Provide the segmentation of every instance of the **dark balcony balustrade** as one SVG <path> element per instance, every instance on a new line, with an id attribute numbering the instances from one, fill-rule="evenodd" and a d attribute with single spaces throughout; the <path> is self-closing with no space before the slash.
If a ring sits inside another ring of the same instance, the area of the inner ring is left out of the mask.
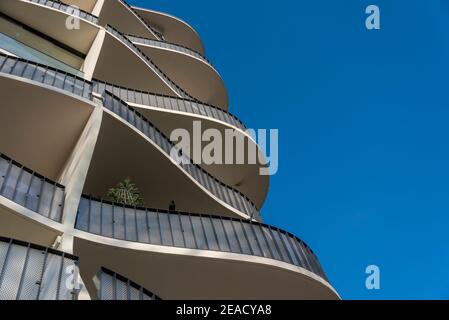
<path id="1" fill-rule="evenodd" d="M 38 214 L 57 222 L 61 222 L 63 210 L 65 188 L 61 185 L 46 178 L 24 167 L 18 163 L 4 155 L 0 154 L 0 196 L 4 197 Z"/>
<path id="2" fill-rule="evenodd" d="M 78 258 L 68 254 L 51 249 L 32 244 L 6 238 L 0 237 L 0 300 L 77 300 L 80 288 L 77 281 L 79 273 Z"/>
<path id="3" fill-rule="evenodd" d="M 284 262 L 303 268 L 325 279 L 326 277 L 317 258 L 310 248 L 302 241 L 288 232 L 263 224 L 243 220 L 221 217 L 185 213 L 162 210 L 131 207 L 83 196 L 81 200 L 77 216 L 76 228 L 83 231 L 102 236 L 121 240 L 163 246 L 234 253 L 262 257 Z"/>
<path id="4" fill-rule="evenodd" d="M 98 300 L 130 300 L 134 301 L 141 300 L 161 300 L 160 298 L 148 290 L 124 277 L 108 269 L 103 267 L 97 274 L 94 280 L 98 290 L 97 297 Z"/>
<path id="5" fill-rule="evenodd" d="M 36 63 L 19 58 L 6 55 L 0 53 L 0 73 L 11 75 L 36 82 L 40 84 L 47 85 L 90 100 L 92 97 L 92 83 L 76 76 L 70 73 L 58 70 L 58 69 Z"/>

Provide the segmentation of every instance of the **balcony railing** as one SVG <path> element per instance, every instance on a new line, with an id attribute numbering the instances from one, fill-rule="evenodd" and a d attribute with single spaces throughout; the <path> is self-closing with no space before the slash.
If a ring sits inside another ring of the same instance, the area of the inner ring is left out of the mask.
<path id="1" fill-rule="evenodd" d="M 95 80 L 93 82 L 93 91 L 101 95 L 106 91 L 110 92 L 120 99 L 129 103 L 133 103 L 162 109 L 178 111 L 204 116 L 225 122 L 238 128 L 245 132 L 246 128 L 244 123 L 235 116 L 228 112 L 214 106 L 198 102 L 191 100 L 178 98 L 130 89 L 99 81 Z"/>
<path id="2" fill-rule="evenodd" d="M 24 167 L 18 163 L 4 155 L 0 154 L 0 195 L 40 215 L 58 222 L 61 222 L 63 210 L 65 188 L 61 185 L 46 178 Z"/>
<path id="3" fill-rule="evenodd" d="M 109 91 L 124 101 L 163 109 L 179 111 L 194 114 L 200 115 L 219 120 L 232 125 L 244 131 L 246 130 L 245 124 L 235 116 L 228 112 L 214 106 L 197 102 L 192 100 L 183 99 L 125 88 L 97 80 L 91 82 L 67 72 L 62 71 L 52 67 L 44 65 L 24 59 L 10 56 L 0 53 L 0 73 L 2 73 L 16 76 L 54 87 L 90 100 L 92 97 L 92 91 L 99 94 L 103 94 L 105 90 Z"/>
<path id="4" fill-rule="evenodd" d="M 140 300 L 161 300 L 160 298 L 148 290 L 124 277 L 110 270 L 103 267 L 97 274 L 95 280 L 98 292 L 98 300 L 131 300 L 135 301 Z"/>
<path id="5" fill-rule="evenodd" d="M 303 268 L 323 278 L 327 279 L 315 254 L 305 243 L 290 233 L 268 225 L 230 218 L 167 211 L 125 206 L 84 196 L 81 199 L 77 216 L 76 229 L 105 237 L 134 242 L 173 247 L 202 250 L 217 251 L 262 257 L 284 262 Z"/>
<path id="6" fill-rule="evenodd" d="M 78 290 L 74 289 L 77 286 L 70 280 L 76 280 L 79 273 L 78 258 L 68 254 L 51 249 L 20 241 L 0 237 L 0 300 L 78 300 Z"/>
<path id="7" fill-rule="evenodd" d="M 260 221 L 261 217 L 258 209 L 252 201 L 236 189 L 226 185 L 208 173 L 199 166 L 195 164 L 185 155 L 179 155 L 182 159 L 178 165 L 196 181 L 215 196 L 232 207 L 252 218 Z M 105 91 L 104 98 L 104 106 L 137 129 L 155 143 L 170 157 L 175 146 L 167 137 L 141 114 L 129 106 L 123 101 Z"/>
<path id="8" fill-rule="evenodd" d="M 52 8 L 62 11 L 66 12 L 67 14 L 74 15 L 80 18 L 88 21 L 95 24 L 98 24 L 99 18 L 83 10 L 76 8 L 76 9 L 72 6 L 70 6 L 59 1 L 51 0 L 25 0 L 34 3 L 43 5 Z"/>
<path id="9" fill-rule="evenodd" d="M 120 40 L 132 50 L 136 54 L 147 63 L 147 64 L 170 88 L 175 93 L 182 98 L 192 99 L 193 100 L 198 100 L 191 96 L 182 89 L 169 78 L 157 65 L 153 63 L 151 59 L 144 53 L 129 39 L 123 34 L 116 29 L 107 24 L 106 30 Z"/>
<path id="10" fill-rule="evenodd" d="M 198 52 L 184 46 L 164 41 L 149 39 L 132 35 L 126 35 L 130 40 L 136 44 L 147 45 L 157 47 L 164 48 L 176 51 L 190 55 L 195 57 L 201 60 L 210 65 L 211 65 L 211 63 L 208 59 Z"/>
<path id="11" fill-rule="evenodd" d="M 54 87 L 87 99 L 92 99 L 92 84 L 84 79 L 75 76 L 70 73 L 61 71 L 51 67 L 28 61 L 24 59 L 13 57 L 0 53 L 0 73 L 2 73 L 16 76 Z"/>

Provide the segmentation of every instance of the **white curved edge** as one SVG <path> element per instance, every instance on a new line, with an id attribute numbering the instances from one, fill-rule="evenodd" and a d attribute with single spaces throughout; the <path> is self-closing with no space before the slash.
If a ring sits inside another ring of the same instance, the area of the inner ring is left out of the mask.
<path id="1" fill-rule="evenodd" d="M 310 279 L 315 281 L 326 287 L 334 293 L 336 297 L 341 298 L 335 289 L 323 278 L 310 271 L 298 266 L 281 261 L 263 257 L 219 251 L 201 250 L 197 249 L 183 248 L 133 242 L 106 237 L 75 229 L 73 235 L 75 237 L 95 243 L 100 243 L 108 246 L 125 249 L 134 250 L 138 252 L 149 252 L 180 256 L 190 256 L 198 258 L 203 258 L 219 260 L 243 262 L 244 263 L 257 264 L 298 273 L 305 276 Z"/>
<path id="2" fill-rule="evenodd" d="M 226 203 L 222 200 L 218 198 L 214 195 L 197 181 L 187 172 L 159 146 L 148 137 L 142 132 L 107 108 L 103 107 L 103 112 L 107 113 L 114 118 L 122 123 L 122 124 L 127 126 L 144 139 L 148 142 L 166 158 L 170 162 L 198 187 L 210 197 L 226 209 L 235 214 L 236 214 L 236 218 L 241 218 L 247 220 L 258 221 Z"/>

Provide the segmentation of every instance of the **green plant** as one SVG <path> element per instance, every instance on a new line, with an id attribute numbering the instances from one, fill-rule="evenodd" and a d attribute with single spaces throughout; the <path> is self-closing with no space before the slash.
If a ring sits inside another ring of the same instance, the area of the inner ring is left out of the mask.
<path id="1" fill-rule="evenodd" d="M 130 179 L 126 178 L 123 182 L 118 183 L 116 187 L 109 189 L 107 196 L 108 200 L 117 203 L 133 206 L 144 206 L 144 201 L 140 194 L 139 190 L 134 183 L 132 183 Z"/>

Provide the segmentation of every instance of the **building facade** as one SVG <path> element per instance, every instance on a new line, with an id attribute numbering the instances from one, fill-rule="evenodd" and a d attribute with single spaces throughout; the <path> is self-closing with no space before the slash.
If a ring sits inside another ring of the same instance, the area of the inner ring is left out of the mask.
<path id="1" fill-rule="evenodd" d="M 329 283 L 315 254 L 304 242 L 292 234 L 262 222 L 261 210 L 268 191 L 269 177 L 259 172 L 266 165 L 263 159 L 254 163 L 246 160 L 239 164 L 198 163 L 191 154 L 177 150 L 169 136 L 179 128 L 193 136 L 211 129 L 224 135 L 231 132 L 235 141 L 242 141 L 247 148 L 261 153 L 242 121 L 228 111 L 228 96 L 222 78 L 205 55 L 203 45 L 197 33 L 185 22 L 163 13 L 131 6 L 120 0 L 5 0 L 0 2 L 0 90 L 3 97 L 0 112 L 0 299 L 280 299 L 340 299 Z M 118 203 L 108 198 L 108 189 L 129 178 L 139 189 L 142 200 L 138 205 Z M 201 140 L 198 147 L 192 142 L 191 149 L 206 147 L 207 143 Z M 237 145 L 230 152 L 237 153 Z"/>

